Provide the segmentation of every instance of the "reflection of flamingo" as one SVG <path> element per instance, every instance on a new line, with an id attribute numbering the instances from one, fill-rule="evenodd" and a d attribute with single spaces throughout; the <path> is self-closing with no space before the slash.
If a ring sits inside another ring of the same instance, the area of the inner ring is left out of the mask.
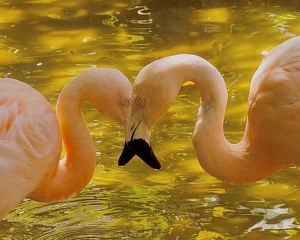
<path id="1" fill-rule="evenodd" d="M 199 162 L 207 172 L 219 179 L 235 183 L 245 183 L 265 178 L 276 172 L 293 164 L 300 166 L 300 37 L 295 37 L 274 48 L 263 61 L 253 77 L 249 95 L 249 106 L 248 119 L 244 136 L 240 142 L 236 144 L 229 143 L 224 136 L 223 123 L 227 100 L 227 93 L 225 84 L 221 75 L 210 63 L 195 55 L 182 54 L 164 58 L 156 61 L 143 68 L 136 78 L 133 88 L 133 97 L 131 101 L 131 117 L 126 128 L 126 143 L 118 165 L 125 165 L 136 154 L 152 167 L 161 168 L 150 146 L 150 130 L 168 109 L 179 92 L 181 86 L 187 80 L 194 81 L 199 91 L 201 98 L 201 106 L 198 113 L 198 118 L 193 135 L 193 142 Z"/>
<path id="2" fill-rule="evenodd" d="M 290 212 L 289 208 L 284 208 L 284 204 L 278 204 L 280 205 L 275 205 L 274 208 L 255 208 L 251 210 L 252 215 L 256 215 L 263 216 L 263 219 L 255 224 L 246 231 L 248 232 L 254 231 L 258 229 L 261 231 L 272 230 L 300 229 L 300 226 Z"/>
<path id="3" fill-rule="evenodd" d="M 50 202 L 63 200 L 78 194 L 90 180 L 94 171 L 96 160 L 96 151 L 90 134 L 85 124 L 81 111 L 81 103 L 86 100 L 90 102 L 105 115 L 124 125 L 132 89 L 131 85 L 127 78 L 117 70 L 93 68 L 85 71 L 71 81 L 61 92 L 57 105 L 57 117 L 51 106 L 42 95 L 23 82 L 12 79 L 0 79 L 0 213 L 0 220 L 19 202 L 25 197 L 44 202 Z M 62 138 L 66 149 L 66 157 L 60 161 Z"/>

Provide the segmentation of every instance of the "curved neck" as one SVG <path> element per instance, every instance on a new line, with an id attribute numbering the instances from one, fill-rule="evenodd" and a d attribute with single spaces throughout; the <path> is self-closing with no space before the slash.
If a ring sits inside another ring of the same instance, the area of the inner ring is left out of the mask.
<path id="1" fill-rule="evenodd" d="M 61 131 L 62 139 L 65 147 L 66 155 L 59 163 L 58 170 L 51 187 L 49 185 L 49 192 L 55 193 L 58 197 L 60 195 L 66 198 L 74 196 L 80 192 L 90 181 L 94 172 L 96 161 L 96 150 L 92 138 L 83 118 L 82 109 L 81 111 L 83 101 L 87 101 L 92 102 L 93 106 L 92 98 L 86 98 L 93 95 L 93 91 L 86 93 L 82 90 L 87 89 L 92 89 L 88 85 L 82 86 L 84 81 L 70 82 L 67 88 L 66 86 L 61 93 L 57 105 L 57 117 Z M 52 186 L 53 190 L 50 189 Z"/>
<path id="2" fill-rule="evenodd" d="M 28 196 L 29 198 L 40 201 L 47 202 L 51 202 L 63 200 L 74 196 L 77 194 L 88 184 L 92 177 L 95 168 L 96 160 L 96 152 L 92 138 L 84 120 L 81 109 L 83 101 L 88 101 L 92 103 L 97 99 L 93 96 L 97 93 L 92 91 L 96 86 L 91 86 L 92 82 L 77 77 L 65 86 L 61 92 L 57 104 L 57 117 L 66 153 L 65 157 L 58 162 L 53 162 L 53 165 L 47 177 L 42 180 L 37 189 Z"/>
<path id="3" fill-rule="evenodd" d="M 206 62 L 199 64 L 193 80 L 198 88 L 201 99 L 201 105 L 198 111 L 198 117 L 193 135 L 193 144 L 200 164 L 208 173 L 221 180 L 233 183 L 244 183 L 251 182 L 263 179 L 271 175 L 284 167 L 281 163 L 279 163 L 272 158 L 270 153 L 265 156 L 262 153 L 264 152 L 259 143 L 259 139 L 256 139 L 254 135 L 250 136 L 248 122 L 243 140 L 236 144 L 232 144 L 226 139 L 224 134 L 223 125 L 228 96 L 226 86 L 224 80 L 218 71 L 210 63 Z"/>

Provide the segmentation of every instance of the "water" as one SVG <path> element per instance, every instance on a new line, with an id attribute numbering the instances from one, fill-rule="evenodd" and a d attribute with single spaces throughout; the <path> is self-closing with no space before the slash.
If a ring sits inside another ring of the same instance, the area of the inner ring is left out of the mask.
<path id="1" fill-rule="evenodd" d="M 228 87 L 229 99 L 224 126 L 228 139 L 233 142 L 239 141 L 243 135 L 247 108 L 247 97 L 251 77 L 263 57 L 263 53 L 270 50 L 284 40 L 299 34 L 300 7 L 298 1 L 265 1 L 251 1 L 254 5 L 248 5 L 247 1 L 102 1 L 74 1 L 0 1 L 0 76 L 13 77 L 26 82 L 41 92 L 54 106 L 61 88 L 71 79 L 83 70 L 93 66 L 119 68 L 132 82 L 141 67 L 157 58 L 177 53 L 192 53 L 200 55 L 215 65 L 223 75 Z M 163 166 L 162 170 L 154 171 L 137 158 L 122 169 L 116 165 L 123 146 L 124 136 L 122 127 L 104 117 L 88 104 L 83 105 L 84 115 L 96 145 L 98 158 L 96 170 L 91 182 L 78 196 L 63 202 L 47 204 L 25 199 L 0 223 L 0 236 L 5 239 L 198 239 L 300 239 L 299 226 L 299 168 L 290 168 L 259 182 L 243 185 L 232 185 L 219 181 L 202 170 L 195 156 L 191 140 L 199 99 L 196 89 L 189 84 L 182 88 L 180 94 L 169 111 L 153 129 L 152 145 Z"/>

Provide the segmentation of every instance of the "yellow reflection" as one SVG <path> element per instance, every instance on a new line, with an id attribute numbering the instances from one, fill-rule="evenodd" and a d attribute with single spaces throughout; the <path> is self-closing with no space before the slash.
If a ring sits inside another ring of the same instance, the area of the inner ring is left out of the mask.
<path id="1" fill-rule="evenodd" d="M 22 10 L 12 8 L 12 9 L 1 7 L 0 10 L 0 22 L 1 24 L 8 23 L 14 23 L 18 22 L 22 20 L 23 14 Z M 8 27 L 4 25 L 0 25 L 0 28 L 4 29 Z"/>
<path id="2" fill-rule="evenodd" d="M 224 217 L 224 214 L 227 213 L 233 213 L 236 211 L 234 210 L 227 209 L 221 206 L 217 206 L 219 207 L 214 207 L 213 212 L 213 216 L 216 217 Z"/>
<path id="3" fill-rule="evenodd" d="M 129 43 L 138 42 L 139 41 L 143 41 L 144 39 L 144 37 L 139 35 L 128 35 L 126 36 L 130 38 L 126 41 Z"/>
<path id="4" fill-rule="evenodd" d="M 62 17 L 58 14 L 48 14 L 48 17 L 51 18 L 59 18 Z"/>
<path id="5" fill-rule="evenodd" d="M 73 51 L 72 59 L 76 58 L 78 57 L 82 59 L 81 55 L 76 54 L 78 50 L 79 50 L 80 53 L 80 48 L 78 47 L 84 44 L 84 43 L 89 41 L 93 41 L 98 38 L 98 36 L 99 32 L 93 29 L 86 29 L 82 30 L 66 30 L 68 31 L 62 30 L 52 31 L 45 34 L 39 35 L 36 40 L 38 44 L 39 44 L 57 49 L 72 49 L 72 47 L 76 49 L 79 49 Z M 43 26 L 40 26 L 40 30 L 42 31 Z M 75 61 L 79 61 L 79 59 L 75 59 Z M 47 48 L 44 49 L 49 51 Z"/>
<path id="6" fill-rule="evenodd" d="M 185 86 L 194 86 L 195 84 L 195 83 L 191 81 L 187 81 L 182 85 Z"/>
<path id="7" fill-rule="evenodd" d="M 207 22 L 218 23 L 227 23 L 229 20 L 230 13 L 229 12 L 229 8 L 213 8 L 211 9 L 197 10 L 193 11 L 192 17 L 192 21 L 195 22 L 199 22 L 203 23 Z"/>
<path id="8" fill-rule="evenodd" d="M 145 179 L 149 180 L 151 182 L 159 184 L 173 184 L 175 182 L 175 178 L 173 174 L 172 173 L 160 172 L 159 173 L 150 175 L 150 176 Z"/>
<path id="9" fill-rule="evenodd" d="M 271 198 L 279 198 L 284 197 L 292 193 L 294 194 L 297 190 L 296 187 L 288 184 L 282 183 L 274 183 L 270 184 L 266 183 L 262 183 L 260 184 L 256 184 L 249 187 L 247 189 L 246 193 L 251 196 L 264 199 Z"/>
<path id="10" fill-rule="evenodd" d="M 212 240 L 223 239 L 227 239 L 227 238 L 216 232 L 212 231 L 205 230 L 201 230 L 196 238 L 196 240 Z"/>

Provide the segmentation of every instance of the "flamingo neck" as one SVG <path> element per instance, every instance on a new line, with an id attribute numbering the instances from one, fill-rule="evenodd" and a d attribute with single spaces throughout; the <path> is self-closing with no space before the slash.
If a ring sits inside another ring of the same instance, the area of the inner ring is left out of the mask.
<path id="1" fill-rule="evenodd" d="M 262 154 L 264 151 L 259 144 L 259 139 L 255 139 L 255 134 L 251 134 L 251 127 L 247 125 L 245 134 L 243 138 L 239 143 L 235 144 L 230 143 L 225 137 L 223 127 L 225 113 L 228 97 L 225 83 L 220 73 L 208 62 L 200 65 L 196 73 L 197 75 L 193 78 L 195 83 L 198 88 L 201 98 L 201 105 L 198 111 L 198 118 L 193 135 L 193 143 L 200 164 L 206 172 L 223 181 L 234 183 L 244 183 L 251 182 L 263 179 L 271 175 L 284 167 L 280 162 L 276 161 L 270 156 L 271 154 L 266 155 Z"/>
<path id="2" fill-rule="evenodd" d="M 44 202 L 51 202 L 63 200 L 75 196 L 88 184 L 92 177 L 95 168 L 96 160 L 96 153 L 93 141 L 89 131 L 86 125 L 82 114 L 81 107 L 83 101 L 88 101 L 93 104 L 96 98 L 94 95 L 98 93 L 92 89 L 96 89 L 90 81 L 77 78 L 75 78 L 61 91 L 57 105 L 57 116 L 66 153 L 65 157 L 58 162 L 60 163 L 55 162 L 47 175 L 39 185 L 37 189 L 28 196 L 29 198 Z"/>

